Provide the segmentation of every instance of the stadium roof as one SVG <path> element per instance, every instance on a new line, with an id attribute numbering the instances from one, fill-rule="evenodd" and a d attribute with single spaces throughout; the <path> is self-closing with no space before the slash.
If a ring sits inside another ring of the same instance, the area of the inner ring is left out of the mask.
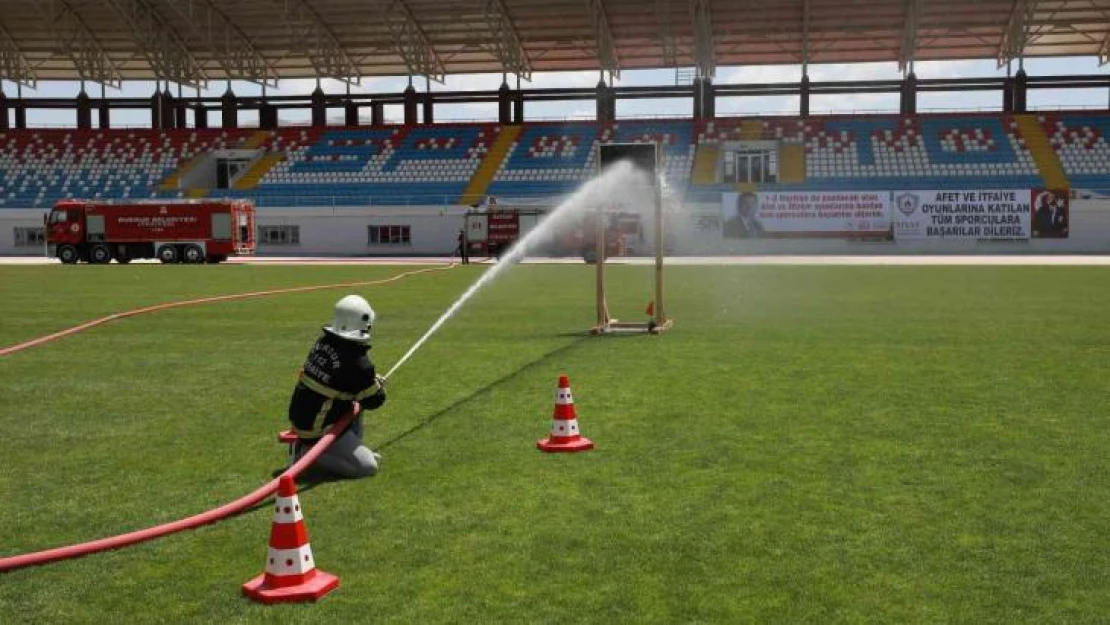
<path id="1" fill-rule="evenodd" d="M 390 75 L 425 75 L 440 81 L 446 74 L 502 72 L 529 77 L 532 71 L 605 70 L 693 67 L 701 75 L 713 75 L 716 66 L 893 61 L 904 67 L 915 60 L 997 59 L 1000 64 L 1020 56 L 1097 56 L 1105 64 L 1110 56 L 1110 0 L 264 0 L 4 0 L 0 20 L 0 77 L 31 85 L 37 80 L 84 80 L 116 85 L 122 80 L 166 80 L 191 86 L 224 79 L 274 83 L 277 79 L 325 77 L 357 83 L 361 78 Z"/>

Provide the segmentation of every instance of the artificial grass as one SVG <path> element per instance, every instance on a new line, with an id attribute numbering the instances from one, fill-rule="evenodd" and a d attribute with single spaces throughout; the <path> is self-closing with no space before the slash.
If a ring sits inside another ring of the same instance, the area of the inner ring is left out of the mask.
<path id="1" fill-rule="evenodd" d="M 268 506 L 215 525 L 111 553 L 2 574 L 0 612 L 18 621 L 99 622 L 122 614 L 131 622 L 381 621 L 386 622 L 1099 622 L 1110 610 L 1110 486 L 1103 395 L 1110 278 L 1099 268 L 959 267 L 669 267 L 667 306 L 677 325 L 659 337 L 588 337 L 593 312 L 591 267 L 521 265 L 480 293 L 392 378 L 389 403 L 368 422 L 368 441 L 384 453 L 383 473 L 368 480 L 321 483 L 300 494 L 318 566 L 341 577 L 341 587 L 317 605 L 262 607 L 239 597 L 239 584 L 261 571 L 271 519 Z M 7 443 L 0 490 L 6 503 L 0 556 L 124 532 L 200 512 L 253 490 L 282 465 L 284 450 L 275 443 L 296 369 L 341 291 L 323 291 L 173 310 L 120 321 L 0 360 L 0 421 Z M 404 268 L 318 267 L 78 267 L 0 267 L 0 342 L 7 344 L 118 310 L 191 296 L 386 277 Z M 373 359 L 386 370 L 485 268 L 469 266 L 360 290 L 379 313 Z M 569 374 L 583 431 L 598 447 L 582 455 L 545 455 L 533 447 L 547 433 L 557 375 Z M 637 319 L 651 291 L 648 267 L 612 267 L 609 304 L 615 316 Z"/>

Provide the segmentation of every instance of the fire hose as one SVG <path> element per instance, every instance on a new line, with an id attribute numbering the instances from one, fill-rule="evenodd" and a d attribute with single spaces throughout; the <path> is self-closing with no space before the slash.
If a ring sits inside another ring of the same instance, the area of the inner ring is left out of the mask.
<path id="1" fill-rule="evenodd" d="M 352 412 L 340 418 L 313 447 L 279 476 L 251 493 L 217 508 L 172 522 L 107 538 L 15 556 L 0 558 L 0 573 L 125 547 L 215 522 L 243 512 L 275 493 L 282 477 L 288 475 L 294 479 L 324 453 L 351 422 L 361 409 L 356 401 Z M 107 316 L 69 329 L 23 343 L 0 349 L 0 356 L 4 356 L 73 334 L 114 320 L 170 308 L 277 294 L 309 291 L 349 286 L 362 286 L 387 283 L 415 274 L 453 268 L 455 263 L 446 266 L 405 272 L 386 279 L 366 282 L 282 289 L 211 297 L 152 306 Z M 382 383 L 427 339 L 426 334 L 388 374 L 382 377 Z"/>
<path id="2" fill-rule="evenodd" d="M 344 431 L 361 409 L 357 402 L 352 412 L 340 418 L 318 442 L 302 457 L 275 479 L 249 494 L 215 509 L 172 522 L 124 534 L 83 543 L 0 559 L 0 572 L 4 572 L 124 547 L 151 540 L 170 534 L 189 529 L 193 529 L 241 513 L 262 501 L 276 492 L 281 477 L 286 475 L 295 478 L 327 450 L 340 433 Z"/>

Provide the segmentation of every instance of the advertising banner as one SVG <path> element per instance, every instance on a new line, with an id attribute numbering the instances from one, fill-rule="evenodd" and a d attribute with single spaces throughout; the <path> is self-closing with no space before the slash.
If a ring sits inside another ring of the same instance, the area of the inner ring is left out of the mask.
<path id="1" fill-rule="evenodd" d="M 841 238 L 887 236 L 891 226 L 890 194 L 886 192 L 853 191 L 849 192 L 790 192 L 722 193 L 722 234 L 724 238 L 773 238 L 806 237 Z"/>
<path id="2" fill-rule="evenodd" d="M 909 240 L 958 240 L 1001 241 L 1028 240 L 1031 236 L 1032 214 L 1032 199 L 1037 196 L 1042 204 L 1057 206 L 1056 195 L 1025 189 L 990 190 L 900 191 L 894 193 L 894 234 L 896 239 Z M 1047 236 L 1067 236 L 1059 233 L 1059 222 L 1053 222 L 1054 213 L 1047 216 L 1042 227 Z M 1065 206 L 1057 219 L 1066 213 L 1066 194 L 1063 198 Z"/>

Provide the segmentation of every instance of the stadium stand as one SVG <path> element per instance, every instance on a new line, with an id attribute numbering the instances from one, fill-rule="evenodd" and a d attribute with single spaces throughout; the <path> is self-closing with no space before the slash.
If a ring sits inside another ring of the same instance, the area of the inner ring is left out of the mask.
<path id="1" fill-rule="evenodd" d="M 699 147 L 740 140 L 779 140 L 784 146 L 801 145 L 805 156 L 804 182 L 777 181 L 758 185 L 761 189 L 791 191 L 814 190 L 888 190 L 914 188 L 1025 187 L 1044 185 L 1043 179 L 1017 124 L 1008 116 L 946 116 L 880 116 L 861 118 L 834 117 L 803 120 L 763 120 L 754 131 L 739 120 L 708 121 L 698 135 Z M 714 194 L 733 189 L 733 184 L 693 184 L 692 197 L 710 199 Z"/>
<path id="2" fill-rule="evenodd" d="M 62 198 L 77 197 L 109 199 L 146 198 L 160 196 L 159 185 L 198 154 L 238 145 L 244 132 L 216 130 L 148 130 L 87 131 L 69 130 L 0 131 L 0 208 L 45 208 Z"/>
<path id="3" fill-rule="evenodd" d="M 602 143 L 634 143 L 657 142 L 661 145 L 664 179 L 675 189 L 684 189 L 689 181 L 696 146 L 692 140 L 693 123 L 687 120 L 667 121 L 624 121 L 599 126 L 595 123 L 557 124 L 536 124 L 528 126 L 513 145 L 489 188 L 489 193 L 509 198 L 542 195 L 559 195 L 570 191 L 595 173 L 595 147 Z"/>
<path id="4" fill-rule="evenodd" d="M 593 174 L 595 147 L 604 142 L 660 142 L 664 177 L 670 186 L 694 201 L 714 201 L 738 185 L 717 182 L 716 169 L 721 148 L 731 141 L 774 141 L 780 144 L 777 179 L 757 185 L 765 190 L 870 190 L 1070 186 L 1110 190 L 1110 115 L 1103 113 L 1060 113 L 1032 115 L 970 114 L 807 118 L 726 118 L 701 122 L 686 120 L 619 121 L 611 124 L 538 122 L 516 127 L 474 123 L 407 127 L 289 128 L 273 131 L 239 130 L 29 130 L 0 132 L 0 208 L 44 208 L 67 196 L 112 199 L 210 195 L 254 198 L 260 207 L 455 204 L 488 194 L 504 198 L 549 198 L 567 193 Z M 192 191 L 178 188 L 177 180 L 202 155 L 215 149 L 257 150 L 259 156 L 229 189 Z"/>
<path id="5" fill-rule="evenodd" d="M 1048 115 L 1042 114 L 1037 116 L 1050 144 L 1058 156 L 1063 169 L 1072 186 L 1083 188 L 1094 189 L 1110 194 L 1110 119 L 1108 115 L 1054 114 Z"/>
<path id="6" fill-rule="evenodd" d="M 500 131 L 498 126 L 490 124 L 468 124 L 405 128 L 354 128 L 332 129 L 294 136 L 298 143 L 287 148 L 283 159 L 261 177 L 254 188 L 215 192 L 221 195 L 255 198 L 259 206 L 308 206 L 320 204 L 346 206 L 454 203 L 462 194 Z"/>

